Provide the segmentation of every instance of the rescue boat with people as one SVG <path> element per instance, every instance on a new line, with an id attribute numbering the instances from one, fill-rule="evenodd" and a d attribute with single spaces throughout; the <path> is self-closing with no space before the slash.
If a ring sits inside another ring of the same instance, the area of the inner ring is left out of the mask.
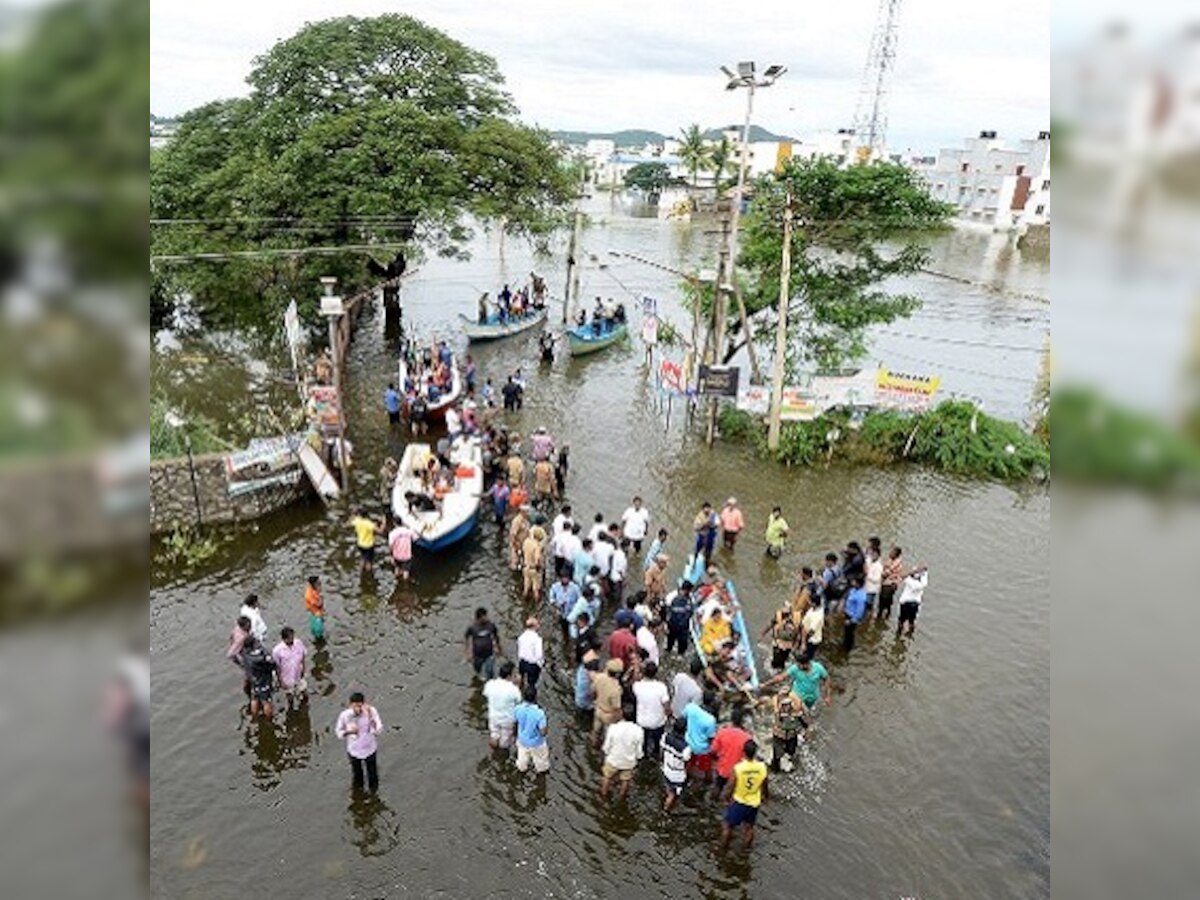
<path id="1" fill-rule="evenodd" d="M 414 531 L 416 546 L 429 551 L 438 551 L 459 542 L 475 529 L 483 490 L 483 462 L 480 441 L 474 436 L 459 436 L 450 446 L 447 457 L 450 464 L 447 468 L 440 462 L 431 470 L 430 462 L 438 459 L 434 449 L 423 443 L 410 443 L 406 448 L 393 486 L 392 509 L 394 517 Z"/>
<path id="2" fill-rule="evenodd" d="M 464 331 L 469 342 L 483 342 L 501 339 L 526 332 L 544 323 L 547 317 L 546 307 L 532 309 L 528 314 L 517 317 L 506 317 L 503 321 L 496 315 L 490 315 L 484 323 L 460 313 Z"/>
<path id="3" fill-rule="evenodd" d="M 760 683 L 752 640 L 744 618 L 742 607 L 732 580 L 726 579 L 723 585 L 730 601 L 726 606 L 733 628 L 738 634 L 737 648 L 734 655 L 737 660 L 745 669 L 748 675 L 747 686 L 756 692 Z M 703 584 L 706 570 L 703 555 L 694 555 L 689 558 L 682 577 L 691 582 L 698 591 Z M 692 616 L 689 624 L 690 636 L 699 657 L 707 665 L 709 660 L 700 645 L 701 631 L 701 623 L 697 621 L 696 616 Z"/>
<path id="4" fill-rule="evenodd" d="M 444 421 L 447 410 L 458 402 L 463 392 L 463 383 L 455 360 L 450 364 L 451 380 L 450 389 L 437 395 L 436 399 L 428 400 L 428 373 L 422 373 L 418 380 L 417 388 L 426 398 L 426 421 Z M 398 384 L 404 387 L 408 382 L 408 368 L 406 360 L 402 354 L 398 366 Z"/>

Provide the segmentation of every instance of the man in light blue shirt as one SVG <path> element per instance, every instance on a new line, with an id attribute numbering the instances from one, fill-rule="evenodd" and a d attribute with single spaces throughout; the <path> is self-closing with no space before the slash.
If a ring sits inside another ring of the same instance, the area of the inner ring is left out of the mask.
<path id="1" fill-rule="evenodd" d="M 692 752 L 692 758 L 689 762 L 690 770 L 702 776 L 706 784 L 711 782 L 712 770 L 711 745 L 717 730 L 717 722 L 715 712 L 717 708 L 717 695 L 711 691 L 705 691 L 701 705 L 690 703 L 684 708 L 683 717 L 686 722 L 686 740 Z"/>
<path id="2" fill-rule="evenodd" d="M 579 629 L 577 623 L 581 616 L 587 616 L 588 624 L 593 627 L 596 623 L 599 604 L 591 588 L 585 588 L 583 593 L 579 595 L 568 615 L 569 629 L 569 634 L 572 639 L 578 638 Z"/>
<path id="3" fill-rule="evenodd" d="M 394 383 L 390 383 L 384 393 L 384 404 L 390 424 L 394 425 L 400 423 L 400 415 L 402 404 L 402 396 L 398 391 Z"/>
<path id="4" fill-rule="evenodd" d="M 582 547 L 575 555 L 572 560 L 572 579 L 576 585 L 582 588 L 591 569 L 596 564 L 591 552 L 593 543 L 590 539 L 585 538 L 582 543 Z"/>
<path id="5" fill-rule="evenodd" d="M 851 587 L 844 602 L 844 609 L 845 619 L 843 629 L 843 640 L 842 644 L 844 652 L 849 653 L 854 647 L 856 630 L 859 623 L 863 618 L 867 610 L 868 600 L 864 584 L 863 576 L 856 574 L 851 577 L 850 583 Z"/>
<path id="6" fill-rule="evenodd" d="M 574 620 L 570 615 L 580 599 L 580 589 L 572 582 L 570 572 L 564 571 L 559 575 L 559 580 L 552 585 L 549 592 L 549 602 L 559 617 L 564 636 L 569 634 Z"/>
<path id="7" fill-rule="evenodd" d="M 668 534 L 667 529 L 659 529 L 657 536 L 651 544 L 643 561 L 643 570 L 648 572 L 654 563 L 656 558 L 663 552 Z"/>
<path id="8" fill-rule="evenodd" d="M 550 768 L 548 746 L 546 739 L 548 729 L 546 713 L 536 704 L 537 689 L 528 685 L 523 691 L 523 702 L 517 705 L 513 714 L 517 729 L 517 755 L 516 766 L 521 773 L 527 771 L 532 762 L 537 773 L 546 773 Z"/>

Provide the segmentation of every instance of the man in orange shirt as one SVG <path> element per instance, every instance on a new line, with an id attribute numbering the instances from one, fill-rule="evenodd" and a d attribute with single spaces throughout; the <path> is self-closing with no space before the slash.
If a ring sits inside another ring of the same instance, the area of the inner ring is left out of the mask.
<path id="1" fill-rule="evenodd" d="M 711 750 L 715 763 L 716 775 L 715 788 L 717 797 L 732 777 L 734 767 L 742 760 L 745 744 L 752 739 L 752 735 L 743 728 L 745 713 L 744 707 L 738 706 L 732 711 L 730 723 L 722 726 L 718 729 L 712 743 Z"/>
<path id="2" fill-rule="evenodd" d="M 743 515 L 735 497 L 729 497 L 726 502 L 720 514 L 720 520 L 722 529 L 723 545 L 726 550 L 733 551 L 738 537 L 745 524 Z"/>
<path id="3" fill-rule="evenodd" d="M 310 633 L 314 641 L 323 640 L 325 635 L 325 608 L 320 590 L 320 580 L 319 576 L 314 575 L 309 577 L 304 599 L 309 616 Z"/>

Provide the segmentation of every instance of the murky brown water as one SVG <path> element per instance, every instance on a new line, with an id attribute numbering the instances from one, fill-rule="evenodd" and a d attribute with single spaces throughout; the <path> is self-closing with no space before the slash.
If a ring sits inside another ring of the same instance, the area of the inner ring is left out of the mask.
<path id="1" fill-rule="evenodd" d="M 693 798 L 670 818 L 661 815 L 657 778 L 647 768 L 627 806 L 601 807 L 593 797 L 600 762 L 574 728 L 568 672 L 552 672 L 542 696 L 550 718 L 553 771 L 541 784 L 488 754 L 484 706 L 461 659 L 460 638 L 475 605 L 492 607 L 505 635 L 515 635 L 525 614 L 490 524 L 451 553 L 419 557 L 413 585 L 396 590 L 390 575 L 360 581 L 345 520 L 315 505 L 286 512 L 238 533 L 223 554 L 189 579 L 158 569 L 151 599 L 151 644 L 154 669 L 152 879 L 156 896 L 190 898 L 287 893 L 302 898 L 413 896 L 601 897 L 624 891 L 637 896 L 782 897 L 804 892 L 827 897 L 1038 897 L 1049 893 L 1049 498 L 1044 492 L 950 479 L 916 469 L 787 471 L 759 463 L 733 447 L 708 450 L 675 419 L 666 431 L 636 347 L 538 369 L 533 335 L 477 350 L 481 375 L 499 379 L 520 364 L 530 377 L 525 410 L 511 420 L 523 433 L 542 423 L 574 448 L 568 494 L 579 513 L 617 516 L 635 491 L 644 496 L 657 524 L 672 529 L 671 553 L 682 560 L 688 524 L 700 500 L 738 495 L 756 535 L 775 502 L 787 510 L 795 538 L 781 565 L 768 560 L 749 536 L 725 563 L 748 607 L 752 628 L 761 628 L 799 566 L 850 538 L 877 534 L 930 564 L 933 575 L 916 640 L 902 642 L 868 628 L 851 660 L 832 657 L 836 697 L 798 771 L 777 780 L 753 854 L 713 855 L 719 812 Z M 331 612 L 330 641 L 315 659 L 309 709 L 248 729 L 239 709 L 238 678 L 221 656 L 241 595 L 259 592 L 270 628 L 303 624 L 301 584 L 312 571 L 324 575 Z M 410 327 L 423 336 L 456 334 L 450 315 L 472 311 L 474 292 L 530 271 L 529 258 L 510 245 L 505 261 L 492 242 L 470 264 L 430 263 L 404 291 Z M 355 490 L 372 499 L 381 456 L 403 446 L 387 429 L 378 396 L 393 372 L 382 317 L 364 319 L 352 354 L 350 402 L 360 463 Z M 380 752 L 382 787 L 375 800 L 352 801 L 345 758 L 331 725 L 348 691 L 365 688 L 387 725 Z M 617 216 L 587 232 L 590 251 L 617 246 L 670 260 L 703 258 L 698 230 Z M 673 279 L 623 264 L 585 274 L 584 296 L 642 294 L 667 295 Z M 960 284 L 937 302 L 991 306 L 1001 332 L 1019 330 L 1006 311 L 1021 301 Z M 979 310 L 937 332 L 971 339 L 991 333 Z M 1039 277 L 1023 268 L 1008 285 L 1024 293 Z M 544 265 L 553 294 L 561 292 L 561 275 Z M 978 263 L 975 280 L 996 280 Z"/>

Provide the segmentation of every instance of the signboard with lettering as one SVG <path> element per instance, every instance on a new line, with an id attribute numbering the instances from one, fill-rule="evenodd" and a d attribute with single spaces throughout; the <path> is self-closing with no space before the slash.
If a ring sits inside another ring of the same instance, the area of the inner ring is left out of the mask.
<path id="1" fill-rule="evenodd" d="M 919 411 L 929 407 L 940 386 L 940 376 L 924 376 L 899 373 L 883 368 L 876 370 L 865 369 L 838 375 L 818 375 L 810 377 L 805 384 L 788 386 L 782 390 L 781 421 L 808 421 L 834 408 L 874 408 Z M 751 386 L 737 393 L 738 409 L 765 416 L 770 409 L 770 389 L 762 386 Z"/>
<path id="2" fill-rule="evenodd" d="M 699 371 L 699 393 L 704 395 L 737 397 L 738 392 L 738 386 L 740 371 L 739 367 L 723 366 L 709 366 L 701 365 Z"/>
<path id="3" fill-rule="evenodd" d="M 684 394 L 686 390 L 684 371 L 682 364 L 663 359 L 659 366 L 659 389 L 664 392 L 675 394 Z"/>
<path id="4" fill-rule="evenodd" d="M 928 376 L 900 373 L 880 367 L 876 375 L 875 386 L 875 399 L 877 405 L 886 408 L 919 411 L 929 407 L 940 386 L 940 376 Z"/>

